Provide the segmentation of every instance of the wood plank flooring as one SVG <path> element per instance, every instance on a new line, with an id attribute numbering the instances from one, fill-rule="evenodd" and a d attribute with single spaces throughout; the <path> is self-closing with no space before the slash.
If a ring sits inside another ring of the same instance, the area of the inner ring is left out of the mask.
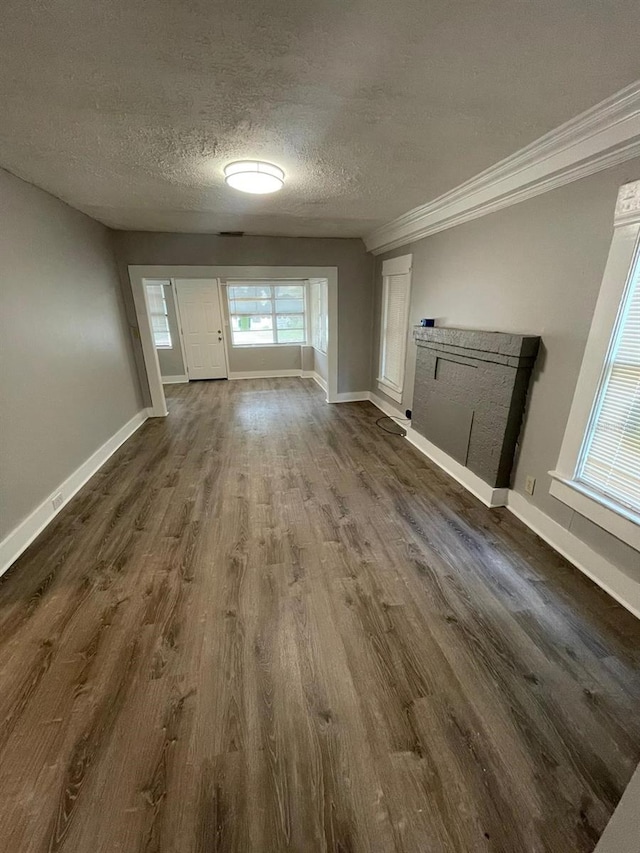
<path id="1" fill-rule="evenodd" d="M 0 850 L 10 853 L 209 853 L 213 851 L 384 853 L 584 853 L 592 851 L 640 757 L 640 624 L 504 510 L 489 511 L 400 438 L 384 433 L 374 423 L 381 413 L 367 402 L 328 406 L 311 379 L 193 383 L 168 389 L 169 418 L 147 422 L 111 459 L 0 582 Z"/>

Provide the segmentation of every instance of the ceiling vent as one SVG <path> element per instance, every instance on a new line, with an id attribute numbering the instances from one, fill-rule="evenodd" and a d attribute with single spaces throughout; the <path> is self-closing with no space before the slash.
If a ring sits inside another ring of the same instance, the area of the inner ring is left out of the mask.
<path id="1" fill-rule="evenodd" d="M 221 231 L 220 233 L 219 231 L 219 236 L 241 237 L 244 236 L 245 232 L 243 231 Z"/>

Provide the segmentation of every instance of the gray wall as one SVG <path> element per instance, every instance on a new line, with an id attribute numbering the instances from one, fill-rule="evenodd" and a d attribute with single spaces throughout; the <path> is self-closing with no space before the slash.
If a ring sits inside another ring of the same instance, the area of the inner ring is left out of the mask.
<path id="1" fill-rule="evenodd" d="M 513 481 L 514 489 L 523 495 L 525 477 L 532 474 L 537 480 L 534 497 L 527 499 L 624 570 L 640 580 L 637 553 L 549 495 L 549 472 L 556 464 L 612 236 L 614 206 L 619 185 L 640 178 L 639 159 L 419 241 L 376 258 L 374 330 L 371 388 L 383 397 L 376 384 L 379 348 L 382 259 L 412 252 L 413 260 L 410 324 L 416 324 L 421 317 L 436 317 L 438 325 L 538 334 L 543 342 L 532 383 Z M 405 387 L 401 409 L 411 408 L 416 348 L 411 340 L 408 347 Z"/>
<path id="2" fill-rule="evenodd" d="M 241 372 L 291 370 L 302 370 L 302 361 L 301 350 L 303 349 L 300 345 L 290 346 L 252 347 L 237 347 L 229 346 L 228 355 L 230 372 Z"/>
<path id="3" fill-rule="evenodd" d="M 0 339 L 1 357 L 0 384 L 0 464 L 1 486 L 0 540 L 5 537 L 74 471 L 142 407 L 123 308 L 118 278 L 107 229 L 46 193 L 0 170 L 0 228 L 1 286 Z"/>
<path id="4" fill-rule="evenodd" d="M 338 266 L 338 392 L 368 390 L 370 376 L 373 262 L 360 239 L 293 238 L 250 236 L 238 238 L 201 234 L 178 234 L 154 232 L 129 232 L 115 231 L 113 236 L 130 324 L 136 325 L 126 265 L 213 265 Z M 264 361 L 259 367 L 247 366 L 247 361 L 234 362 L 233 370 L 263 369 Z M 301 366 L 299 362 L 283 364 L 283 368 Z"/>
<path id="5" fill-rule="evenodd" d="M 313 349 L 313 355 L 314 361 L 313 368 L 316 373 L 328 383 L 328 359 L 326 354 L 314 348 Z"/>

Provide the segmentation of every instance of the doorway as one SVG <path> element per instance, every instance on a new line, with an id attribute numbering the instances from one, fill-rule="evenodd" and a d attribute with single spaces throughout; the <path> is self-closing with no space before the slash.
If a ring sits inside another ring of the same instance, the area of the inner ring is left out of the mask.
<path id="1" fill-rule="evenodd" d="M 214 325 L 210 327 L 216 334 L 221 327 L 223 341 L 217 342 L 233 349 L 226 351 L 227 377 L 232 380 L 276 376 L 297 376 L 314 379 L 325 390 L 327 403 L 339 402 L 338 386 L 338 267 L 250 266 L 208 266 L 130 265 L 128 270 L 135 307 L 142 358 L 141 366 L 146 376 L 151 404 L 149 411 L 150 417 L 164 417 L 167 411 L 158 354 L 155 346 L 146 285 L 150 280 L 163 280 L 173 282 L 203 280 L 216 281 L 218 289 L 218 306 L 228 294 L 228 283 L 233 281 L 254 282 L 276 281 L 289 286 L 292 280 L 309 282 L 322 279 L 326 282 L 326 314 L 324 343 L 316 349 L 308 335 L 305 345 L 297 345 L 300 357 L 299 367 L 284 368 L 273 362 L 270 346 L 262 349 L 264 368 L 258 371 L 245 368 L 241 363 L 246 347 L 237 348 L 231 339 L 228 310 L 222 310 L 222 326 Z M 326 382 L 321 375 L 325 370 L 320 368 L 318 357 L 326 356 Z M 186 349 L 182 341 L 186 375 Z M 235 365 L 229 365 L 233 354 Z M 181 382 L 193 377 L 185 375 Z M 171 289 L 178 293 L 179 286 Z"/>

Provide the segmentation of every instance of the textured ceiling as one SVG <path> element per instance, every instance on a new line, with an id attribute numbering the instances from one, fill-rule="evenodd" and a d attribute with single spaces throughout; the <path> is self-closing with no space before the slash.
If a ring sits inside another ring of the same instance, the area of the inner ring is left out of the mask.
<path id="1" fill-rule="evenodd" d="M 284 0 L 4 0 L 0 33 L 0 165 L 109 225 L 126 229 L 189 231 L 245 230 L 249 233 L 360 237 L 372 228 L 448 190 L 639 77 L 640 2 L 632 0 Z M 224 185 L 220 171 L 227 161 L 257 156 L 280 164 L 288 174 L 285 190 L 263 198 L 239 194 Z"/>

